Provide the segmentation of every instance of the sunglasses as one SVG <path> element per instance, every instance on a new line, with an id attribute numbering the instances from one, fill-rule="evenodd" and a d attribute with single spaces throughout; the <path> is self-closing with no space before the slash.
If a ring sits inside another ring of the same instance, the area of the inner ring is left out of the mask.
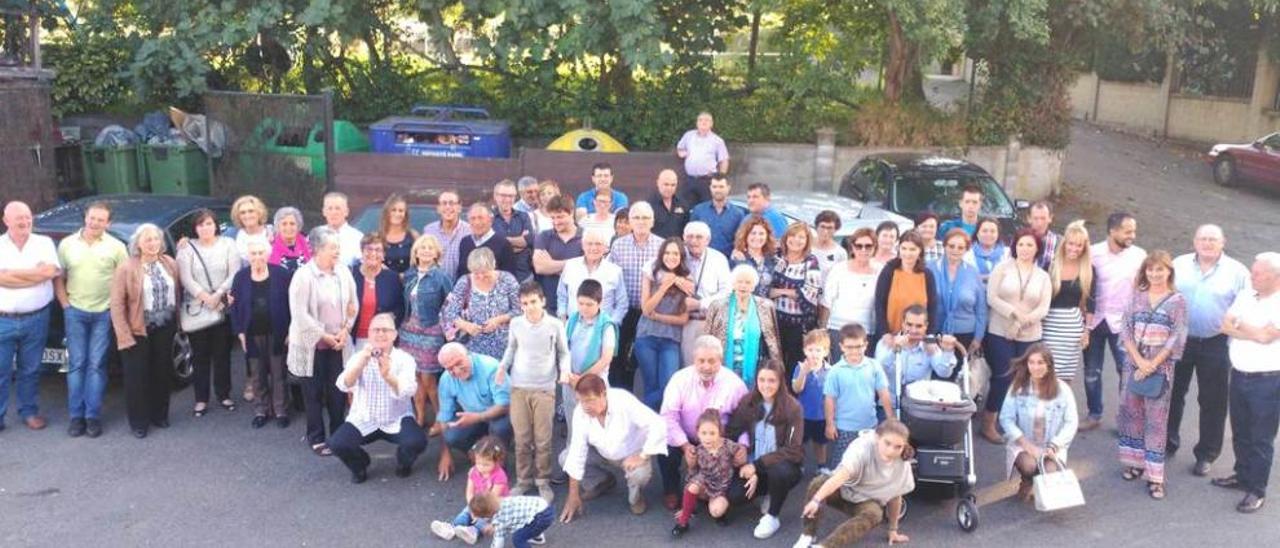
<path id="1" fill-rule="evenodd" d="M 875 244 L 856 244 L 852 244 L 854 249 L 863 250 L 870 250 L 875 248 Z"/>

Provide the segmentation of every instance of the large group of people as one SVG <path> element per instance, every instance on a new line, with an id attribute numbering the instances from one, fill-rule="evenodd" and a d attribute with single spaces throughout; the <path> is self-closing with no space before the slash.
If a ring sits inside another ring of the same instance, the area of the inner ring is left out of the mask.
<path id="1" fill-rule="evenodd" d="M 1213 483 L 1245 492 L 1240 512 L 1262 508 L 1280 411 L 1280 253 L 1262 253 L 1250 268 L 1223 253 L 1225 234 L 1213 224 L 1198 228 L 1191 253 L 1177 257 L 1136 247 L 1136 219 L 1122 212 L 1109 217 L 1104 240 L 1092 245 L 1082 220 L 1052 233 L 1050 203 L 1033 204 L 1028 228 L 1002 239 L 999 222 L 979 216 L 982 190 L 966 186 L 959 195 L 960 217 L 943 222 L 929 213 L 906 233 L 891 223 L 836 239 L 840 216 L 825 210 L 812 223 L 786 223 L 763 184 L 749 185 L 747 209 L 729 203 L 728 155 L 705 112 L 678 147 L 686 172 L 661 171 L 649 200 L 632 200 L 614 187 L 610 165 L 593 165 L 590 189 L 572 199 L 553 181 L 502 181 L 493 186 L 493 203 L 464 204 L 455 190 L 438 194 L 440 220 L 420 229 L 409 226 L 405 199 L 387 198 L 377 233 L 362 234 L 347 223 L 347 197 L 335 192 L 323 197 L 324 224 L 305 233 L 301 212 L 245 195 L 232 206 L 235 234 L 221 234 L 213 212 L 203 210 L 173 250 L 158 226 L 142 225 L 126 246 L 106 235 L 112 210 L 102 201 L 86 207 L 83 228 L 58 243 L 32 232 L 32 212 L 20 201 L 6 204 L 0 253 L 0 430 L 16 362 L 18 412 L 29 429 L 44 429 L 35 388 L 51 305 L 63 307 L 67 335 L 69 435 L 99 437 L 110 333 L 122 358 L 128 427 L 138 439 L 169 425 L 170 347 L 176 331 L 187 333 L 193 352 L 196 418 L 216 408 L 235 411 L 230 348 L 241 348 L 248 370 L 242 399 L 252 403 L 252 427 L 289 426 L 291 409 L 302 407 L 310 451 L 341 460 L 357 484 L 369 477 L 370 457 L 360 446 L 382 439 L 397 445 L 395 474 L 407 477 L 432 438 L 440 438 L 437 478 L 452 477 L 455 451 L 468 455 L 467 508 L 430 526 L 440 538 L 535 541 L 557 516 L 567 524 L 623 478 L 631 512 L 643 514 L 655 463 L 675 537 L 687 532 L 702 501 L 708 518 L 722 522 L 748 501 L 762 508 L 753 536 L 768 539 L 781 527 L 783 502 L 810 472 L 798 546 L 848 544 L 886 521 L 891 544 L 908 540 L 897 527 L 901 497 L 913 489 L 910 434 L 895 412 L 906 384 L 930 379 L 955 381 L 963 360 L 982 353 L 992 375 L 977 429 L 982 438 L 1006 446 L 1006 469 L 1029 498 L 1034 475 L 1064 467 L 1075 433 L 1101 425 L 1103 352 L 1109 347 L 1119 372 L 1118 467 L 1124 480 L 1144 480 L 1153 499 L 1167 496 L 1166 461 L 1182 442 L 1178 429 L 1191 377 L 1199 381 L 1200 431 L 1192 473 L 1203 477 L 1221 452 L 1228 415 L 1232 424 L 1236 472 Z M 824 505 L 850 516 L 820 541 L 816 526 Z M 1070 384 L 1083 371 L 1086 401 L 1082 420 Z M 557 417 L 567 424 L 567 449 L 553 454 Z M 569 493 L 557 515 L 552 485 L 564 482 Z M 806 470 L 806 445 L 813 450 L 815 466 Z M 514 455 L 514 483 L 504 468 Z"/>

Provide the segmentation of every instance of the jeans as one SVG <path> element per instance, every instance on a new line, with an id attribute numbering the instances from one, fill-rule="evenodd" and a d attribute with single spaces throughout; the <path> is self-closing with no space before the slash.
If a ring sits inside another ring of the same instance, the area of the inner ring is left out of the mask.
<path id="1" fill-rule="evenodd" d="M 984 410 L 998 414 L 1005 399 L 1012 381 L 1013 374 L 1011 363 L 1014 359 L 1025 354 L 1029 347 L 1037 341 L 1024 342 L 1007 339 L 989 332 L 984 341 L 987 362 L 991 370 L 990 385 Z"/>
<path id="2" fill-rule="evenodd" d="M 641 313 L 640 309 L 629 309 L 619 325 L 619 333 L 617 351 L 610 364 L 608 384 L 613 387 L 631 390 L 634 386 L 634 379 L 636 367 L 632 354 L 633 345 L 636 340 L 636 332 Z"/>
<path id="3" fill-rule="evenodd" d="M 427 439 L 423 430 L 418 426 L 413 417 L 402 417 L 399 432 L 392 434 L 376 430 L 367 435 L 361 435 L 358 429 L 350 423 L 343 423 L 328 440 L 328 446 L 337 457 L 353 472 L 363 472 L 370 466 L 370 456 L 361 446 L 380 440 L 384 440 L 397 445 L 397 463 L 400 468 L 410 468 L 427 446 Z"/>
<path id="4" fill-rule="evenodd" d="M 472 527 L 476 529 L 477 538 L 483 537 L 485 528 L 489 525 L 489 520 L 485 518 L 475 518 L 470 511 L 469 506 L 465 505 L 455 517 L 451 523 L 456 526 Z"/>
<path id="5" fill-rule="evenodd" d="M 13 376 L 13 367 L 16 355 L 17 370 L 16 388 L 19 405 L 19 415 L 25 419 L 38 414 L 38 385 L 43 349 L 46 342 L 49 319 L 49 309 L 46 305 L 44 309 L 18 318 L 0 317 L 0 425 L 7 410 L 10 380 Z"/>
<path id="6" fill-rule="evenodd" d="M 64 322 L 68 355 L 68 371 L 66 377 L 68 389 L 68 414 L 71 419 L 99 419 L 104 395 L 107 384 L 106 360 L 109 350 L 112 328 L 109 311 L 91 312 L 81 310 L 73 306 L 64 309 Z"/>
<path id="7" fill-rule="evenodd" d="M 1120 334 L 1112 332 L 1107 323 L 1104 321 L 1090 331 L 1089 345 L 1084 352 L 1084 379 L 1089 419 L 1101 419 L 1103 412 L 1102 376 L 1105 357 L 1105 345 L 1110 347 L 1112 356 L 1118 375 L 1126 357 L 1126 351 L 1120 340 Z"/>
<path id="8" fill-rule="evenodd" d="M 1186 396 L 1190 386 L 1192 375 L 1196 377 L 1198 388 L 1199 418 L 1199 439 L 1193 450 L 1197 460 L 1212 462 L 1220 455 L 1223 444 L 1229 397 L 1229 379 L 1231 368 L 1226 335 L 1208 338 L 1188 337 L 1182 357 L 1174 366 L 1171 407 L 1169 412 L 1167 454 L 1173 454 L 1180 447 L 1180 427 Z"/>
<path id="9" fill-rule="evenodd" d="M 449 428 L 444 431 L 443 440 L 448 447 L 465 452 L 469 451 L 476 442 L 486 435 L 492 435 L 502 440 L 506 446 L 510 446 L 513 436 L 512 426 L 509 416 L 504 415 L 487 422 L 464 427 Z"/>
<path id="10" fill-rule="evenodd" d="M 528 548 L 530 545 L 530 540 L 539 536 L 549 528 L 555 519 L 555 507 L 549 505 L 547 508 L 537 514 L 529 523 L 518 529 L 513 534 L 511 540 L 514 548 Z"/>
<path id="11" fill-rule="evenodd" d="M 1248 374 L 1233 369 L 1230 382 L 1230 417 L 1233 434 L 1233 448 L 1236 460 L 1234 470 L 1244 490 L 1259 497 L 1264 497 L 1270 474 L 1274 453 L 1274 442 L 1280 423 L 1280 373 L 1262 374 Z"/>
<path id="12" fill-rule="evenodd" d="M 644 384 L 643 402 L 656 412 L 660 407 L 666 386 L 670 379 L 680 367 L 680 343 L 667 338 L 652 336 L 644 336 L 636 339 L 633 349 L 635 359 L 641 372 Z"/>

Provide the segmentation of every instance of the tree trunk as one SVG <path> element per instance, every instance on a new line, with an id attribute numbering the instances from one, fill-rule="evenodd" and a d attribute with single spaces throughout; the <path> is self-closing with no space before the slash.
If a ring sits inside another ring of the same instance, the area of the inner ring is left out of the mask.
<path id="1" fill-rule="evenodd" d="M 749 49 L 747 63 L 747 89 L 754 89 L 756 82 L 755 71 L 757 59 L 761 14 L 761 10 L 757 8 L 752 15 L 750 34 Z"/>
<path id="2" fill-rule="evenodd" d="M 924 98 L 922 72 L 919 66 L 919 47 L 910 41 L 902 27 L 899 19 L 893 11 L 888 11 L 889 29 L 887 38 L 888 58 L 885 67 L 883 98 L 887 103 L 897 103 L 904 99 L 919 100 Z"/>

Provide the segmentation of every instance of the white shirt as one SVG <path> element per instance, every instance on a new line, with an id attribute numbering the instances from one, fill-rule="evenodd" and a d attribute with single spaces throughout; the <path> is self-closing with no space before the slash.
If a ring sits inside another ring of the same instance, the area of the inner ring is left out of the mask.
<path id="1" fill-rule="evenodd" d="M 707 310 L 713 301 L 729 292 L 731 288 L 731 272 L 728 261 L 724 254 L 717 250 L 707 247 L 703 252 L 703 257 L 697 261 L 697 267 L 692 270 L 690 277 L 695 283 L 695 297 L 699 299 L 701 311 Z M 696 260 L 690 256 L 686 259 L 691 262 Z"/>
<path id="2" fill-rule="evenodd" d="M 622 316 L 617 314 L 625 314 L 630 302 L 618 302 L 614 295 L 616 287 L 624 283 L 622 270 L 620 266 L 606 259 L 602 258 L 598 266 L 592 271 L 588 271 L 584 257 L 576 257 L 566 261 L 561 274 L 559 291 L 563 290 L 565 298 L 565 306 L 557 308 L 559 312 L 566 314 L 575 308 L 576 298 L 579 286 L 585 279 L 593 279 L 601 283 L 604 299 L 600 306 L 610 315 L 611 322 L 620 323 Z"/>
<path id="3" fill-rule="evenodd" d="M 34 268 L 40 263 L 51 264 L 61 269 L 56 247 L 48 236 L 31 233 L 24 245 L 20 250 L 7 233 L 0 236 L 0 270 L 21 270 Z M 54 296 L 52 280 L 47 280 L 33 286 L 21 288 L 12 288 L 0 287 L 0 312 L 12 314 L 24 314 L 40 310 L 49 304 Z"/>
<path id="4" fill-rule="evenodd" d="M 637 454 L 648 456 L 667 454 L 667 438 L 666 425 L 663 419 L 626 390 L 611 388 L 606 391 L 607 408 L 603 425 L 600 420 L 589 416 L 582 405 L 576 406 L 573 415 L 572 437 L 569 442 L 563 470 L 572 478 L 581 481 L 590 448 L 594 448 L 604 458 L 611 461 L 622 460 Z"/>
<path id="5" fill-rule="evenodd" d="M 850 272 L 847 263 L 836 265 L 828 272 L 822 295 L 822 305 L 830 311 L 826 327 L 837 330 L 849 323 L 858 323 L 869 330 L 874 329 L 873 316 L 878 277 L 883 265 L 875 261 L 871 261 L 870 266 L 872 270 L 870 274 L 857 274 Z"/>
<path id="6" fill-rule="evenodd" d="M 375 359 L 371 357 L 360 377 L 353 386 L 348 387 L 343 381 L 346 371 L 356 367 L 362 358 L 357 354 L 349 358 L 336 383 L 338 390 L 354 395 L 345 420 L 359 430 L 363 437 L 377 430 L 390 434 L 399 434 L 402 418 L 414 416 L 412 397 L 416 394 L 416 362 L 410 355 L 399 349 L 393 348 L 390 355 L 391 363 L 391 374 L 397 381 L 398 391 L 392 391 L 391 387 L 382 377 Z"/>
<path id="7" fill-rule="evenodd" d="M 361 241 L 364 235 L 361 231 L 344 222 L 344 224 L 338 230 L 339 241 L 340 245 L 339 264 L 344 267 L 348 267 L 361 259 Z"/>
<path id="8" fill-rule="evenodd" d="M 1234 338 L 1229 339 L 1229 355 L 1233 368 L 1242 372 L 1252 373 L 1280 371 L 1280 362 L 1275 357 L 1280 354 L 1280 340 L 1265 344 L 1250 340 Z M 1240 324 L 1255 327 L 1264 327 L 1268 326 L 1280 328 L 1280 292 L 1275 292 L 1265 298 L 1259 298 L 1256 290 L 1246 290 L 1240 292 L 1228 312 L 1239 320 Z"/>

